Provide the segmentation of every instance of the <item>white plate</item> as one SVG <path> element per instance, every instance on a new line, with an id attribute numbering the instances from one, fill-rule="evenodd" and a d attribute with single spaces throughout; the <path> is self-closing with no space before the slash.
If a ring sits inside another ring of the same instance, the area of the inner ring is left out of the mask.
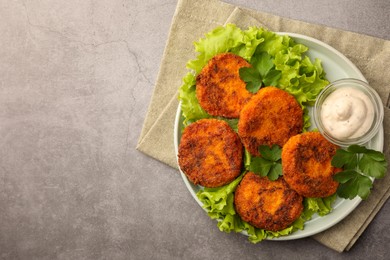
<path id="1" fill-rule="evenodd" d="M 303 35 L 291 33 L 277 33 L 282 35 L 286 34 L 293 38 L 297 43 L 305 44 L 310 50 L 306 53 L 311 59 L 318 58 L 322 61 L 323 68 L 326 73 L 326 78 L 331 82 L 343 78 L 354 78 L 367 81 L 359 70 L 349 59 L 332 47 L 316 39 Z M 323 217 L 314 214 L 310 221 L 305 222 L 304 230 L 299 230 L 287 236 L 271 239 L 274 240 L 289 240 L 307 237 L 318 233 L 331 227 L 343 219 L 355 209 L 362 200 L 358 197 L 352 200 L 348 200 L 337 198 L 333 205 L 333 211 L 329 214 Z M 181 108 L 179 104 L 176 116 L 174 131 L 174 143 L 176 155 L 178 154 L 178 146 L 180 141 L 181 135 L 180 129 L 182 124 L 181 117 Z M 377 135 L 365 145 L 369 148 L 374 149 L 379 151 L 383 151 L 383 124 Z M 196 194 L 200 189 L 200 187 L 191 183 L 187 178 L 184 173 L 180 171 L 185 184 L 193 197 L 197 201 L 200 206 L 204 205 L 199 201 Z M 315 127 L 313 120 L 312 121 L 313 127 Z M 312 117 L 312 110 L 310 114 Z"/>

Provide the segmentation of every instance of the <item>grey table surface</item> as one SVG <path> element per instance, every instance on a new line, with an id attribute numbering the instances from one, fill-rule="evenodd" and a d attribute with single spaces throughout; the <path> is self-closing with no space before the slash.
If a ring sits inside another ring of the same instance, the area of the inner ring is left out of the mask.
<path id="1" fill-rule="evenodd" d="M 242 234 L 223 234 L 192 198 L 177 171 L 138 152 L 135 148 L 151 97 L 176 4 L 175 0 L 32 1 L 26 0 L 0 0 L 0 259 L 247 259 L 258 258 L 301 259 L 384 259 L 390 243 L 390 201 L 385 204 L 350 252 L 340 254 L 309 238 L 284 242 L 266 241 L 256 245 L 250 244 Z M 226 0 L 226 2 L 260 10 L 282 16 L 357 32 L 390 40 L 390 2 L 386 0 L 311 0 L 266 0 L 260 1 Z"/>

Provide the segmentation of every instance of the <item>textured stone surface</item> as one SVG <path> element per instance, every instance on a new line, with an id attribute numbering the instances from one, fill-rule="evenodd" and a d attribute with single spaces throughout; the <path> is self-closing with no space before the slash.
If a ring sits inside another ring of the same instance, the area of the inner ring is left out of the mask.
<path id="1" fill-rule="evenodd" d="M 253 258 L 324 259 L 383 259 L 390 241 L 390 202 L 386 203 L 349 253 L 338 254 L 309 238 L 285 242 L 266 241 L 252 246 L 243 235 L 221 233 L 190 195 L 176 171 L 136 151 L 135 148 L 150 99 L 176 4 L 174 0 L 130 1 L 111 0 L 99 1 L 12 1 L 0 0 L 0 259 L 201 259 L 232 258 L 249 259 Z M 388 21 L 390 5 L 387 0 L 305 1 L 301 0 L 287 1 L 276 0 L 256 1 L 231 0 L 227 2 L 283 16 L 371 35 L 390 40 L 390 25 Z"/>

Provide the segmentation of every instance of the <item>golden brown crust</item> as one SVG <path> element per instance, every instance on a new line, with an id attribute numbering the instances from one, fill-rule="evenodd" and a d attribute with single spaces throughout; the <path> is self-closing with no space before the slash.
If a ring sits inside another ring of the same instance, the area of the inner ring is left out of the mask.
<path id="1" fill-rule="evenodd" d="M 213 116 L 221 116 L 229 118 L 238 118 L 242 107 L 249 101 L 252 96 L 250 92 L 246 90 L 246 83 L 239 77 L 239 69 L 243 67 L 248 67 L 251 65 L 241 57 L 231 53 L 223 53 L 214 56 L 202 70 L 196 79 L 196 94 L 199 102 L 203 109 Z"/>
<path id="2" fill-rule="evenodd" d="M 234 201 L 236 211 L 243 220 L 258 228 L 273 231 L 279 231 L 288 227 L 300 216 L 303 209 L 303 198 L 297 193 L 289 187 L 282 177 L 275 181 L 271 181 L 266 177 L 261 177 L 251 172 L 250 172 L 245 175 L 235 191 L 235 197 Z"/>
<path id="3" fill-rule="evenodd" d="M 219 187 L 231 182 L 240 174 L 242 165 L 243 147 L 238 136 L 233 130 L 225 121 L 214 119 L 202 119 L 191 124 L 185 128 L 180 142 L 178 156 L 179 165 L 181 169 L 191 182 L 207 187 Z"/>
<path id="4" fill-rule="evenodd" d="M 238 125 L 238 133 L 245 147 L 252 155 L 259 156 L 258 147 L 261 145 L 267 145 L 271 146 L 276 144 L 282 147 L 290 137 L 302 132 L 303 124 L 303 111 L 294 97 L 285 91 L 274 87 L 266 87 L 259 90 L 259 92 L 245 105 L 240 114 L 240 117 Z"/>
<path id="5" fill-rule="evenodd" d="M 284 178 L 291 188 L 295 190 L 304 197 L 326 197 L 335 193 L 339 183 L 333 180 L 333 175 L 342 170 L 332 166 L 331 161 L 338 147 L 328 141 L 318 132 L 307 132 L 293 137 L 284 145 L 282 152 L 282 165 Z"/>

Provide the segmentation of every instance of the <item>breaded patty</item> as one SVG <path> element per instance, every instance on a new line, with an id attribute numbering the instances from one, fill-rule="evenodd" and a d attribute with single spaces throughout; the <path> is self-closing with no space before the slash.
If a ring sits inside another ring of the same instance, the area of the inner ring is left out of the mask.
<path id="1" fill-rule="evenodd" d="M 245 105 L 240 114 L 238 126 L 238 133 L 245 147 L 252 155 L 259 156 L 258 147 L 261 145 L 267 145 L 271 146 L 276 144 L 282 147 L 290 137 L 302 132 L 303 124 L 303 110 L 294 97 L 285 91 L 274 87 L 266 87 L 259 90 L 257 94 Z"/>
<path id="2" fill-rule="evenodd" d="M 191 182 L 207 187 L 219 187 L 231 182 L 240 174 L 242 165 L 243 147 L 238 136 L 233 130 L 225 121 L 214 119 L 202 119 L 191 124 L 185 128 L 180 141 L 178 156 L 178 161 L 181 169 Z"/>
<path id="3" fill-rule="evenodd" d="M 289 187 L 282 177 L 275 181 L 271 181 L 266 177 L 261 177 L 249 171 L 244 177 L 236 189 L 234 200 L 235 208 L 240 217 L 245 221 L 258 228 L 273 231 L 279 231 L 288 227 L 300 216 L 303 209 L 303 198 L 297 193 Z"/>
<path id="4" fill-rule="evenodd" d="M 202 70 L 196 79 L 196 95 L 202 108 L 211 115 L 216 116 L 221 116 L 229 118 L 238 118 L 242 107 L 249 101 L 253 94 L 246 90 L 246 83 L 239 77 L 239 69 L 243 67 L 248 67 L 251 65 L 240 56 L 230 53 L 224 53 L 214 56 Z"/>
<path id="5" fill-rule="evenodd" d="M 282 166 L 284 178 L 291 188 L 298 192 L 301 195 L 305 197 L 326 197 L 335 193 L 339 183 L 333 180 L 333 175 L 342 170 L 332 166 L 331 161 L 338 147 L 328 141 L 318 132 L 308 132 L 292 137 L 284 146 L 282 150 Z"/>

